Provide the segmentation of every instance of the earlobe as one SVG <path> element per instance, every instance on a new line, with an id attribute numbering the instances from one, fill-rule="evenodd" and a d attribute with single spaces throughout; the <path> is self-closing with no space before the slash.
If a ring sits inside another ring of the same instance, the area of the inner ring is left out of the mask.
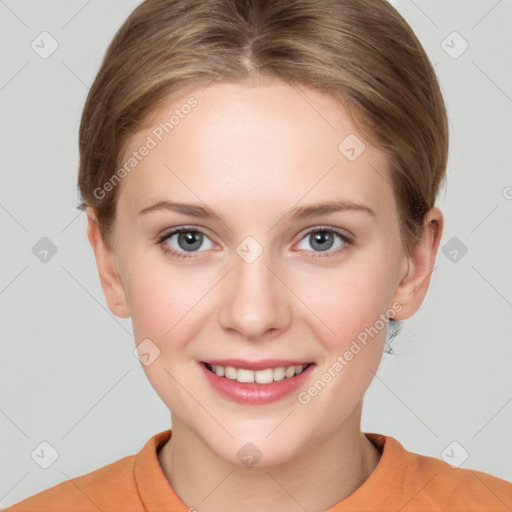
<path id="1" fill-rule="evenodd" d="M 101 285 L 110 311 L 115 315 L 122 318 L 129 318 L 130 316 L 125 290 L 121 276 L 118 270 L 115 258 L 114 248 L 106 244 L 102 237 L 96 216 L 92 208 L 88 206 L 87 213 L 88 229 L 87 227 L 88 238 L 94 252 L 99 274 Z"/>
<path id="2" fill-rule="evenodd" d="M 411 250 L 407 258 L 407 270 L 405 274 L 402 278 L 395 292 L 393 300 L 400 303 L 402 306 L 401 312 L 395 316 L 396 320 L 401 320 L 411 317 L 419 308 L 424 299 L 429 286 L 431 276 L 434 269 L 435 260 L 441 238 L 443 227 L 443 217 L 441 212 L 436 206 L 425 214 L 422 237 Z"/>

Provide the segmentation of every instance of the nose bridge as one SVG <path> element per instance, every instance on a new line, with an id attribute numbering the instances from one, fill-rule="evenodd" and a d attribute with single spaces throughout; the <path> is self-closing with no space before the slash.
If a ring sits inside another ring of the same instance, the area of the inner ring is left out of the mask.
<path id="1" fill-rule="evenodd" d="M 236 330 L 243 338 L 255 340 L 264 336 L 267 331 L 277 331 L 285 328 L 291 317 L 286 295 L 286 289 L 273 272 L 275 264 L 272 257 L 273 251 L 269 248 L 265 248 L 252 236 L 245 238 L 237 247 L 233 259 L 233 270 L 230 274 L 230 282 L 223 300 L 220 318 L 224 328 Z"/>

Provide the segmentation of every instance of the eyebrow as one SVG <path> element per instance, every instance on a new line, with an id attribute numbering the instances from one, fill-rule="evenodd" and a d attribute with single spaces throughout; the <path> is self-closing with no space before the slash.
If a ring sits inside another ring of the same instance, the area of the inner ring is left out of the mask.
<path id="1" fill-rule="evenodd" d="M 290 217 L 294 220 L 298 220 L 336 212 L 351 211 L 357 211 L 367 213 L 376 218 L 375 212 L 372 209 L 365 205 L 347 200 L 340 199 L 294 208 L 285 215 Z M 165 210 L 172 211 L 186 215 L 199 218 L 209 218 L 217 216 L 207 207 L 195 204 L 167 201 L 160 201 L 139 211 L 139 216 L 152 212 Z"/>

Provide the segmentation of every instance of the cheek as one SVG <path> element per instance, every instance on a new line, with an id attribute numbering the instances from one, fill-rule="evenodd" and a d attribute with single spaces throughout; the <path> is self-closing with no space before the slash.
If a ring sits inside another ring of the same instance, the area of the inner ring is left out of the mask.
<path id="1" fill-rule="evenodd" d="M 324 418 L 323 427 L 327 430 L 334 428 L 348 416 L 362 398 L 378 369 L 383 353 L 388 324 L 385 314 L 390 314 L 389 301 L 392 289 L 392 283 L 387 270 L 373 261 L 373 265 L 349 266 L 342 270 L 316 280 L 314 289 L 305 287 L 301 288 L 303 301 L 319 316 L 320 320 L 315 319 L 316 329 L 316 337 L 323 346 L 323 355 L 316 370 L 316 377 L 312 381 L 310 387 L 302 390 L 298 397 L 298 401 L 311 415 Z"/>
<path id="2" fill-rule="evenodd" d="M 162 255 L 149 259 L 135 256 L 125 267 L 125 284 L 136 342 L 149 337 L 158 345 L 167 344 L 172 339 L 178 341 L 185 336 L 183 330 L 186 326 L 190 327 L 194 316 L 194 312 L 207 289 L 208 281 L 198 273 L 192 271 L 192 267 L 186 268 L 180 268 L 165 261 Z M 181 338 L 176 336 L 176 332 L 182 332 Z"/>
<path id="3" fill-rule="evenodd" d="M 179 383 L 187 380 L 186 370 L 190 357 L 190 341 L 197 337 L 204 323 L 198 319 L 203 303 L 201 299 L 208 291 L 207 281 L 177 268 L 160 261 L 145 265 L 134 260 L 126 284 L 128 300 L 130 307 L 135 343 L 151 353 L 152 361 L 148 365 L 142 364 L 142 368 L 151 384 L 162 400 L 172 409 L 176 411 L 186 410 L 190 405 L 187 401 L 187 395 L 183 392 Z"/>
<path id="4" fill-rule="evenodd" d="M 148 270 L 130 280 L 128 284 L 128 300 L 130 308 L 135 338 L 137 342 L 144 338 L 149 338 L 159 344 L 158 340 L 164 337 L 165 333 L 174 325 L 175 321 L 177 298 L 173 296 L 173 289 L 165 279 L 156 279 L 155 270 Z"/>
<path id="5" fill-rule="evenodd" d="M 331 272 L 321 272 L 301 284 L 297 282 L 295 288 L 297 294 L 323 327 L 323 334 L 322 338 L 329 348 L 337 351 L 344 350 L 347 345 L 361 333 L 377 324 L 378 330 L 384 330 L 381 319 L 388 309 L 394 288 L 394 284 L 390 276 L 394 273 L 384 265 L 374 261 L 360 259 L 357 263 L 349 264 Z"/>
<path id="6" fill-rule="evenodd" d="M 317 369 L 317 379 L 322 380 L 310 394 L 307 389 L 301 403 L 306 404 L 314 400 L 317 408 L 327 407 L 329 403 L 338 404 L 337 413 L 332 418 L 337 420 L 355 405 L 362 396 L 376 373 L 382 357 L 389 323 L 386 319 L 386 315 L 394 316 L 390 303 L 394 287 L 393 268 L 374 253 L 348 263 L 332 272 L 319 273 L 310 283 L 315 283 L 315 287 L 302 285 L 297 293 L 318 319 L 308 313 L 307 318 L 315 318 L 316 337 L 323 346 L 323 355 Z M 317 393 L 322 394 L 321 398 L 315 398 Z M 328 390 L 319 392 L 325 386 Z"/>

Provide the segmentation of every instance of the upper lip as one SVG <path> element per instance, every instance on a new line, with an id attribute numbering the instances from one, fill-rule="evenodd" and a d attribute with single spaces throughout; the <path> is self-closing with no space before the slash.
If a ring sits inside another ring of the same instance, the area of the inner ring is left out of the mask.
<path id="1" fill-rule="evenodd" d="M 312 364 L 311 362 L 294 360 L 274 359 L 268 359 L 257 361 L 249 361 L 241 359 L 216 359 L 214 360 L 202 361 L 203 363 L 207 363 L 211 365 L 219 365 L 223 367 L 233 367 L 241 369 L 247 369 L 256 371 L 270 368 L 285 367 L 301 365 Z"/>

